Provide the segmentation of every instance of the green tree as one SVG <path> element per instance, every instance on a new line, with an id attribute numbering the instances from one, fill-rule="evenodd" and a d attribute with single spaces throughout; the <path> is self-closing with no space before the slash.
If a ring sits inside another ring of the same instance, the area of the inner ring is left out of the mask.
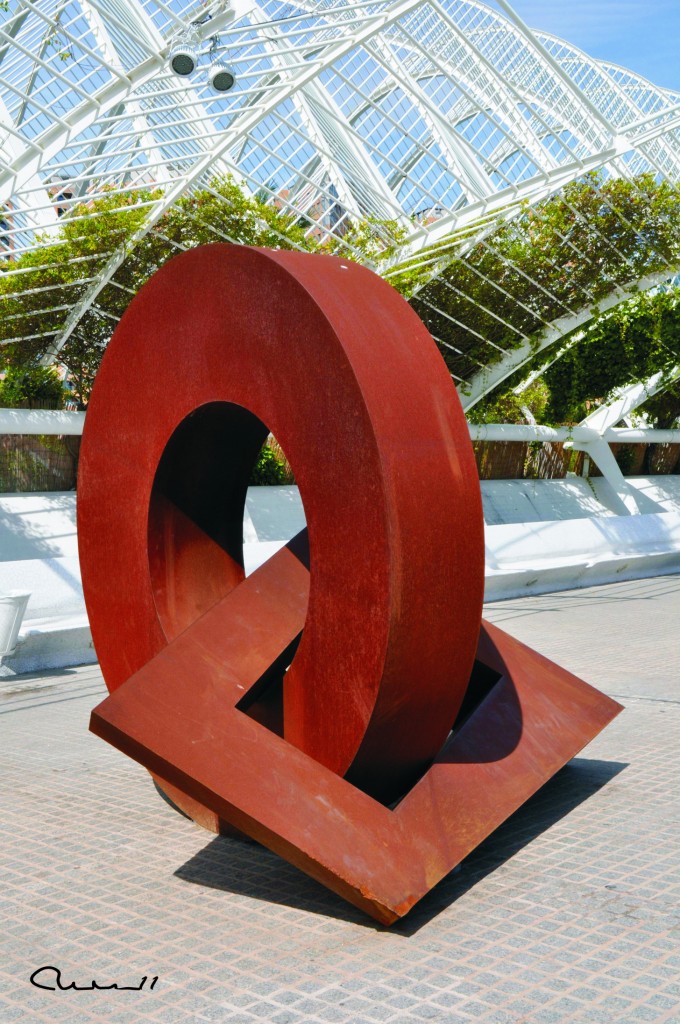
<path id="1" fill-rule="evenodd" d="M 146 208 L 134 206 L 135 198 L 142 202 L 154 199 L 150 192 L 126 197 L 106 195 L 96 201 L 97 216 L 91 216 L 93 209 L 86 204 L 75 206 L 71 216 L 61 218 L 57 237 L 42 236 L 43 246 L 21 254 L 17 259 L 4 261 L 0 275 L 0 297 L 3 307 L 3 315 L 0 319 L 0 341 L 4 365 L 12 366 L 34 366 L 48 350 L 53 338 L 63 327 L 69 313 L 88 286 L 80 283 L 83 278 L 92 279 L 105 266 L 108 254 L 122 247 L 127 239 L 140 225 Z M 64 354 L 59 361 L 69 365 Z"/>
<path id="2" fill-rule="evenodd" d="M 412 296 L 411 304 L 437 339 L 443 356 L 453 375 L 469 381 L 484 367 L 489 367 L 529 339 L 538 344 L 548 323 L 589 306 L 596 310 L 598 302 L 618 287 L 629 286 L 646 275 L 680 265 L 680 188 L 665 181 L 658 181 L 653 174 L 640 174 L 632 180 L 589 174 L 534 207 L 525 207 L 521 215 L 495 228 L 482 240 L 465 242 L 462 256 L 460 240 L 447 258 L 445 251 L 437 253 L 435 276 Z M 405 272 L 418 261 L 404 262 Z"/>
<path id="3" fill-rule="evenodd" d="M 614 389 L 647 379 L 659 371 L 667 372 L 680 362 L 680 292 L 673 290 L 640 295 L 594 321 L 584 333 L 584 337 L 546 370 L 545 379 L 550 395 L 545 414 L 550 420 L 575 422 L 586 416 L 591 406 L 604 400 Z M 673 390 L 666 398 L 658 397 L 655 402 L 646 403 L 647 411 L 663 425 L 672 415 Z"/>
<path id="4" fill-rule="evenodd" d="M 0 406 L 13 408 L 22 407 L 42 407 L 59 408 L 63 407 L 65 391 L 61 378 L 54 367 L 32 366 L 34 367 L 10 367 L 5 373 L 4 380 L 0 381 Z"/>
<path id="5" fill-rule="evenodd" d="M 43 236 L 43 246 L 0 264 L 0 292 L 4 313 L 0 323 L 0 342 L 4 366 L 36 365 L 49 351 L 54 339 L 62 332 L 68 316 L 115 253 L 125 256 L 110 280 L 79 319 L 55 360 L 67 369 L 73 392 L 81 407 L 86 407 L 100 361 L 117 322 L 136 292 L 154 272 L 181 249 L 218 241 L 281 249 L 346 253 L 350 247 L 366 262 L 380 263 L 392 258 L 403 236 L 391 222 L 373 221 L 349 226 L 344 238 L 321 243 L 286 214 L 264 201 L 264 194 L 249 198 L 229 175 L 214 178 L 209 185 L 180 198 L 151 229 L 132 244 L 135 233 L 142 229 L 150 207 L 163 197 L 161 190 L 141 190 L 122 196 L 112 191 L 77 205 L 61 219 L 56 237 Z"/>

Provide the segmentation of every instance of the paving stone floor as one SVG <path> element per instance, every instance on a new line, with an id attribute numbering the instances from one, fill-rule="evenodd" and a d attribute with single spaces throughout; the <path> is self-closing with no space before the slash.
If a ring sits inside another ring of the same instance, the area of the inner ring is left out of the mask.
<path id="1" fill-rule="evenodd" d="M 680 858 L 678 821 L 680 780 L 680 577 L 674 576 L 504 602 L 488 607 L 489 618 L 624 702 L 626 711 L 396 927 L 384 930 L 261 847 L 209 836 L 159 800 L 145 771 L 87 732 L 88 713 L 104 690 L 96 667 L 13 680 L 0 690 L 0 789 L 2 793 L 0 1022 L 121 1023 L 207 1022 L 298 1024 L 470 1024 L 603 1024 L 680 1021 Z M 30 974 L 44 964 L 60 968 L 62 983 L 139 985 L 144 974 L 150 979 L 141 991 L 42 991 L 29 984 Z"/>

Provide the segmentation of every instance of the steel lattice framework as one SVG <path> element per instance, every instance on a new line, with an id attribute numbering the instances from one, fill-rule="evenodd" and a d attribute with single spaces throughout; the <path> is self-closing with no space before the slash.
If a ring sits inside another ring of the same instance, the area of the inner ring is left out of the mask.
<path id="1" fill-rule="evenodd" d="M 52 359 L 89 311 L 116 319 L 97 301 L 137 244 L 180 198 L 227 172 L 244 188 L 310 224 L 309 231 L 344 242 L 348 224 L 367 219 L 397 224 L 403 241 L 398 259 L 382 270 L 388 277 L 404 265 L 428 267 L 431 273 L 412 300 L 434 334 L 448 313 L 438 302 L 437 283 L 456 288 L 445 272 L 453 259 L 465 262 L 473 244 L 493 246 L 493 230 L 499 221 L 511 221 L 591 171 L 633 182 L 642 171 L 677 185 L 680 180 L 680 95 L 656 87 L 627 70 L 594 60 L 559 39 L 531 31 L 504 0 L 493 7 L 470 0 L 307 0 L 290 4 L 272 0 L 192 3 L 177 0 L 11 0 L 0 24 L 0 193 L 4 275 L 15 275 L 17 295 L 31 289 L 31 272 L 13 269 L 13 258 L 58 239 L 59 218 L 103 194 L 138 204 L 144 215 L 133 237 L 88 255 L 56 305 L 50 289 L 34 301 L 58 317 L 49 339 Z M 531 305 L 534 320 L 526 325 L 527 298 L 518 287 L 490 283 L 507 297 L 501 318 L 517 343 L 503 348 L 484 327 L 476 326 L 474 357 L 461 349 L 450 367 L 469 405 L 536 353 L 588 320 L 594 305 L 590 291 Z M 236 84 L 228 93 L 212 92 L 200 70 L 187 80 L 170 73 L 167 54 L 181 32 L 192 24 L 205 56 L 209 46 L 235 70 Z M 645 265 L 622 254 L 620 274 L 612 275 L 604 308 L 621 301 L 635 289 L 659 284 L 677 269 L 675 254 L 644 238 L 651 257 Z M 19 315 L 9 341 L 34 338 Z M 534 286 L 551 298 L 550 282 L 533 280 Z M 601 232 L 603 248 L 614 244 Z"/>

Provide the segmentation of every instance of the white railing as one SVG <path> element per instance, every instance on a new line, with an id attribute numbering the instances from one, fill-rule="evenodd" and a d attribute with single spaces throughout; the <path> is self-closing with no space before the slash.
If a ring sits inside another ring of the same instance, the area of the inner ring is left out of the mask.
<path id="1" fill-rule="evenodd" d="M 85 412 L 72 412 L 61 410 L 35 409 L 22 409 L 0 408 L 0 434 L 39 435 L 82 435 L 85 416 Z"/>
<path id="2" fill-rule="evenodd" d="M 584 425 L 551 427 L 535 424 L 469 424 L 470 437 L 474 441 L 501 442 L 559 442 L 585 452 L 596 465 L 614 492 L 614 502 L 621 515 L 640 514 L 637 491 L 627 483 L 609 446 L 613 443 L 680 443 L 680 429 L 626 428 L 607 427 L 599 430 L 592 426 Z M 86 413 L 50 410 L 0 409 L 0 434 L 29 434 L 80 435 L 83 431 Z"/>
<path id="3" fill-rule="evenodd" d="M 600 430 L 583 424 L 572 426 L 549 427 L 536 424 L 468 424 L 472 441 L 483 441 L 562 442 L 566 446 L 582 451 L 593 461 L 612 490 L 610 505 L 621 515 L 636 515 L 642 512 L 639 492 L 627 482 L 610 448 L 611 443 L 680 443 L 680 430 L 661 430 L 650 428 L 624 428 L 606 427 Z"/>
<path id="4" fill-rule="evenodd" d="M 516 441 L 573 442 L 575 446 L 601 440 L 611 443 L 680 443 L 680 429 L 628 428 L 609 428 L 602 433 L 593 428 L 579 425 L 554 427 L 530 424 L 499 424 L 468 424 L 472 441 Z"/>

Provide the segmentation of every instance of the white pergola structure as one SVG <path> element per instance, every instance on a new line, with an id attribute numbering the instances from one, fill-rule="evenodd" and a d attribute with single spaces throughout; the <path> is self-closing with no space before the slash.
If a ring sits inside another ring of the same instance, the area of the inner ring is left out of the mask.
<path id="1" fill-rule="evenodd" d="M 394 221 L 403 239 L 398 257 L 380 269 L 388 279 L 406 266 L 428 271 L 411 300 L 442 347 L 467 408 L 542 351 L 639 290 L 659 285 L 678 272 L 680 244 L 670 248 L 644 229 L 648 200 L 640 189 L 637 220 L 608 202 L 607 216 L 638 235 L 645 259 L 631 258 L 592 214 L 588 227 L 594 247 L 586 254 L 567 238 L 575 262 L 608 254 L 604 291 L 576 285 L 567 299 L 549 281 L 509 264 L 507 279 L 485 282 L 504 304 L 502 316 L 492 303 L 466 317 L 475 301 L 456 282 L 456 267 L 483 278 L 483 265 L 470 256 L 475 246 L 493 254 L 496 226 L 541 213 L 543 202 L 581 178 L 597 199 L 603 180 L 628 179 L 634 191 L 641 171 L 674 185 L 680 184 L 680 95 L 654 86 L 630 71 L 593 59 L 563 41 L 528 28 L 505 0 L 487 4 L 470 0 L 13 0 L 0 15 L 0 240 L 3 279 L 17 295 L 31 290 L 31 268 L 13 266 L 12 257 L 41 249 L 48 239 L 58 250 L 60 217 L 98 215 L 78 205 L 104 194 L 143 213 L 133 237 L 87 254 L 62 288 L 36 291 L 31 308 L 53 314 L 45 359 L 54 359 L 83 318 L 94 310 L 115 321 L 101 298 L 138 244 L 180 197 L 208 186 L 216 174 L 231 174 L 246 192 L 256 193 L 352 254 L 347 225 L 370 220 L 379 236 Z M 189 79 L 172 74 L 167 59 L 172 46 L 192 26 L 201 52 L 200 66 Z M 207 84 L 207 62 L 221 56 L 236 73 L 233 89 L 218 94 Z M 29 314 L 17 314 L 6 343 L 36 339 Z M 456 315 L 440 297 L 459 289 Z M 443 335 L 453 321 L 460 340 L 454 344 Z M 495 329 L 500 321 L 509 343 L 499 343 Z M 167 256 L 182 244 L 167 240 Z"/>

